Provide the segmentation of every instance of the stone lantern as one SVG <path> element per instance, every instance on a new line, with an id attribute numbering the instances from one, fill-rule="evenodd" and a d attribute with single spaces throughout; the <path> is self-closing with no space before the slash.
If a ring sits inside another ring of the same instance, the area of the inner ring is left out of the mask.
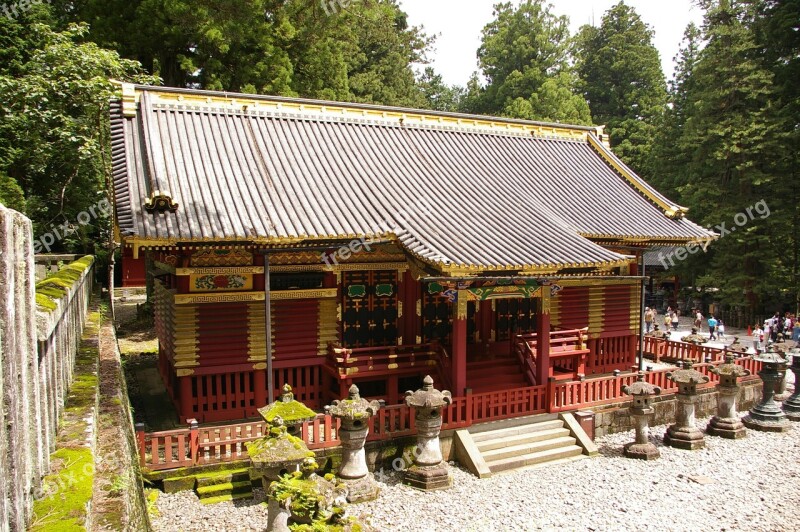
<path id="1" fill-rule="evenodd" d="M 734 336 L 733 342 L 727 347 L 727 351 L 732 353 L 735 355 L 744 356 L 748 354 L 748 347 L 740 342 L 739 337 Z"/>
<path id="2" fill-rule="evenodd" d="M 685 336 L 681 338 L 681 341 L 687 343 L 698 345 L 702 345 L 708 341 L 708 339 L 699 334 L 696 327 L 692 327 L 691 334 Z"/>
<path id="3" fill-rule="evenodd" d="M 746 430 L 737 413 L 736 402 L 739 390 L 738 377 L 750 375 L 750 371 L 734 363 L 735 354 L 726 350 L 724 363 L 715 367 L 711 366 L 710 371 L 720 377 L 718 388 L 718 414 L 712 418 L 706 430 L 708 434 L 730 439 L 738 439 L 746 436 Z"/>
<path id="4" fill-rule="evenodd" d="M 442 424 L 442 409 L 453 402 L 450 391 L 440 391 L 433 388 L 433 380 L 430 376 L 426 376 L 423 381 L 423 387 L 415 392 L 407 391 L 405 399 L 406 405 L 415 409 L 415 422 L 418 433 L 417 442 L 417 452 L 412 466 L 405 471 L 405 484 L 424 490 L 446 489 L 452 486 L 452 479 L 447 464 L 443 459 L 440 447 L 439 436 Z"/>
<path id="5" fill-rule="evenodd" d="M 648 417 L 653 413 L 652 402 L 653 398 L 661 393 L 661 388 L 646 382 L 644 372 L 639 372 L 637 381 L 630 385 L 622 388 L 623 393 L 633 396 L 633 402 L 629 409 L 629 413 L 633 419 L 636 433 L 635 441 L 625 445 L 623 453 L 626 457 L 647 460 L 652 460 L 660 457 L 660 452 L 649 439 Z"/>
<path id="6" fill-rule="evenodd" d="M 317 476 L 318 465 L 313 458 L 307 458 L 299 471 L 282 476 L 267 489 L 268 505 L 268 515 L 267 532 L 288 532 L 295 529 L 310 530 L 359 530 L 367 532 L 375 529 L 347 515 L 345 496 L 347 488 L 342 484 L 338 484 L 334 475 Z"/>
<path id="7" fill-rule="evenodd" d="M 313 420 L 316 416 L 316 412 L 295 399 L 290 384 L 285 384 L 282 389 L 282 393 L 279 400 L 257 410 L 267 423 L 272 424 L 273 418 L 280 417 L 283 423 L 287 428 L 288 433 L 294 436 L 299 436 L 301 427 L 304 422 Z"/>
<path id="8" fill-rule="evenodd" d="M 342 448 L 342 462 L 337 474 L 348 487 L 348 502 L 353 503 L 368 501 L 377 498 L 380 489 L 367 468 L 364 446 L 369 429 L 368 420 L 377 413 L 381 406 L 378 401 L 369 401 L 360 397 L 359 390 L 354 383 L 349 390 L 349 395 L 346 399 L 333 401 L 332 405 L 324 407 L 327 413 L 340 420 L 339 437 Z"/>
<path id="9" fill-rule="evenodd" d="M 784 373 L 788 361 L 777 353 L 773 352 L 766 352 L 752 358 L 762 363 L 762 369 L 758 373 L 763 382 L 762 400 L 759 404 L 752 408 L 742 420 L 745 426 L 755 430 L 773 432 L 785 432 L 791 430 L 791 425 L 782 410 L 774 400 L 774 396 L 777 385 L 781 377 L 781 369 Z"/>
<path id="10" fill-rule="evenodd" d="M 279 400 L 258 410 L 267 423 L 267 429 L 264 437 L 245 444 L 251 460 L 251 470 L 253 478 L 260 477 L 265 491 L 275 481 L 285 474 L 299 471 L 305 459 L 314 457 L 314 453 L 310 451 L 300 435 L 300 428 L 303 422 L 314 418 L 317 414 L 302 403 L 295 400 L 290 385 L 286 384 Z"/>
<path id="11" fill-rule="evenodd" d="M 679 390 L 677 396 L 676 423 L 668 428 L 664 438 L 664 444 L 681 449 L 694 450 L 705 446 L 704 434 L 695 425 L 695 406 L 698 400 L 697 385 L 708 382 L 709 377 L 691 368 L 690 363 L 688 368 L 680 369 L 667 373 L 667 377 L 678 385 Z"/>
<path id="12" fill-rule="evenodd" d="M 793 421 L 800 421 L 800 350 L 795 349 L 791 355 L 792 357 L 792 364 L 790 368 L 795 377 L 795 390 L 793 394 L 783 402 L 782 408 L 787 418 Z"/>
<path id="13" fill-rule="evenodd" d="M 775 388 L 774 400 L 781 402 L 785 400 L 789 397 L 789 393 L 787 391 L 787 366 L 783 365 L 778 367 L 779 378 Z M 795 349 L 795 342 L 787 342 L 783 340 L 783 334 L 778 334 L 778 342 L 770 345 L 770 350 L 787 359 L 787 365 L 789 361 L 788 356 L 789 352 Z"/>

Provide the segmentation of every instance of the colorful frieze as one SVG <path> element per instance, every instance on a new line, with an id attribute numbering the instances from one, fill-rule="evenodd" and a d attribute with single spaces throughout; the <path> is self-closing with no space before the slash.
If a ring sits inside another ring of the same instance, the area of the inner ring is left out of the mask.
<path id="1" fill-rule="evenodd" d="M 241 291 L 252 290 L 253 286 L 253 276 L 250 274 L 193 274 L 190 277 L 190 288 L 192 292 L 234 291 Z"/>
<path id="2" fill-rule="evenodd" d="M 428 283 L 427 292 L 432 295 L 440 295 L 452 303 L 458 301 L 458 292 L 462 290 L 468 301 L 481 301 L 491 299 L 507 297 L 533 298 L 541 295 L 541 288 L 536 280 L 530 279 L 500 279 L 480 282 L 480 286 L 475 286 L 476 281 L 455 281 L 451 282 L 445 281 Z"/>
<path id="3" fill-rule="evenodd" d="M 234 266 L 251 265 L 253 260 L 253 256 L 251 252 L 240 249 L 208 249 L 206 250 L 200 250 L 193 253 L 191 259 L 191 265 L 196 267 L 201 266 Z"/>

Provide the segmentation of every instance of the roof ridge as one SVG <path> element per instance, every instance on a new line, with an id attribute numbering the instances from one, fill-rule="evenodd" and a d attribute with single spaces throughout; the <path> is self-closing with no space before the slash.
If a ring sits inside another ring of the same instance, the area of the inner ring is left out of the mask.
<path id="1" fill-rule="evenodd" d="M 215 110 L 227 107 L 233 111 L 274 110 L 312 116 L 335 116 L 351 118 L 370 118 L 388 123 L 399 123 L 404 125 L 457 126 L 469 130 L 518 132 L 527 135 L 585 140 L 588 134 L 602 135 L 605 126 L 589 126 L 517 119 L 484 115 L 477 115 L 371 104 L 247 94 L 129 84 L 123 83 L 123 95 L 128 101 L 132 98 L 137 102 L 142 93 L 151 93 L 152 106 L 173 102 L 177 105 L 195 106 Z"/>

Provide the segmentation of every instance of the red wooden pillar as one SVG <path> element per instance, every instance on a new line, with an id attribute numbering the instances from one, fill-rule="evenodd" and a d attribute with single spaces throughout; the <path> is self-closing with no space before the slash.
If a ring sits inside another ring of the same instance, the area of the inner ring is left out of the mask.
<path id="1" fill-rule="evenodd" d="M 454 315 L 452 321 L 452 371 L 451 382 L 454 389 L 453 391 L 456 396 L 464 396 L 467 385 L 466 381 L 467 347 L 467 302 L 466 291 L 459 289 L 456 301 L 453 306 Z"/>
<path id="2" fill-rule="evenodd" d="M 536 385 L 547 384 L 550 374 L 550 285 L 545 285 L 541 287 L 541 293 L 538 299 L 539 306 L 536 326 L 537 342 Z"/>
<path id="3" fill-rule="evenodd" d="M 192 381 L 190 376 L 179 377 L 180 414 L 181 422 L 188 422 L 188 420 L 195 417 L 193 410 Z"/>
<path id="4" fill-rule="evenodd" d="M 254 369 L 254 400 L 256 409 L 267 405 L 267 392 L 266 369 Z"/>

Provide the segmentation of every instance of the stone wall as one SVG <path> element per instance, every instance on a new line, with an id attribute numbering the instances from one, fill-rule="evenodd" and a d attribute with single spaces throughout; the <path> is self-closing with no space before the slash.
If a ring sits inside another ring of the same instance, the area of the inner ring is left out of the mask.
<path id="1" fill-rule="evenodd" d="M 91 285 L 91 261 L 84 261 L 85 267 L 70 270 L 72 281 L 68 283 L 60 278 L 62 286 L 50 296 L 36 293 L 32 225 L 24 215 L 0 205 L 0 354 L 0 395 L 4 404 L 0 417 L 0 532 L 24 530 L 31 513 L 33 499 L 41 485 L 41 478 L 49 469 L 49 455 L 54 446 L 55 433 L 72 372 L 71 366 L 83 326 Z M 37 311 L 37 301 L 46 306 Z"/>
<path id="2" fill-rule="evenodd" d="M 114 328 L 110 320 L 106 319 L 101 328 L 99 348 L 100 368 L 99 374 L 102 393 L 99 398 L 96 470 L 93 501 L 94 525 L 96 530 L 128 530 L 143 532 L 151 530 L 141 477 L 139 471 L 138 450 L 129 398 L 121 364 L 121 360 Z"/>

